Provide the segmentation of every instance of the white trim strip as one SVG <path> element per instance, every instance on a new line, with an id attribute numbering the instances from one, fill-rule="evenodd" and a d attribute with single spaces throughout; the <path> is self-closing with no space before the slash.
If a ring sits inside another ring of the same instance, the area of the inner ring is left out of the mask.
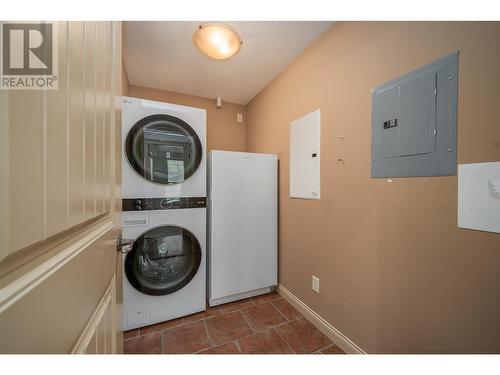
<path id="1" fill-rule="evenodd" d="M 345 352 L 351 354 L 365 354 L 367 353 L 354 343 L 354 342 L 320 316 L 310 308 L 303 302 L 288 290 L 280 284 L 277 287 L 277 292 L 302 314 L 308 320 L 330 339 Z"/>
<path id="2" fill-rule="evenodd" d="M 71 70 L 70 61 L 70 28 L 68 20 L 65 24 L 66 28 L 65 43 L 66 48 L 65 49 L 66 56 L 65 67 L 66 87 L 65 104 L 66 110 L 65 114 L 66 156 L 65 164 L 66 170 L 65 192 L 66 196 L 66 219 L 65 224 L 67 229 L 71 226 L 70 221 L 70 177 L 71 169 L 70 171 L 71 155 L 71 139 L 70 128 L 71 110 L 70 106 L 71 100 L 71 89 L 70 68 Z"/>
<path id="3" fill-rule="evenodd" d="M 42 153 L 41 157 L 42 195 L 42 209 L 41 213 L 42 235 L 42 240 L 45 240 L 47 237 L 47 174 L 47 132 L 47 104 L 48 102 L 47 97 L 48 93 L 47 90 L 43 90 L 42 95 L 42 136 L 41 145 Z"/>
<path id="4" fill-rule="evenodd" d="M 79 254 L 98 239 L 107 232 L 112 229 L 114 225 L 112 221 L 109 220 L 102 223 L 90 233 L 68 247 L 64 250 L 8 285 L 0 290 L 0 314 L 6 310 L 25 295 L 49 277 L 72 259 Z"/>
<path id="5" fill-rule="evenodd" d="M 110 303 L 112 298 L 111 293 L 111 284 L 105 293 L 84 329 L 83 332 L 77 341 L 70 353 L 73 354 L 83 354 L 86 350 L 100 323 Z M 111 282 L 112 284 L 114 280 L 114 276 Z"/>
<path id="6" fill-rule="evenodd" d="M 240 293 L 228 296 L 221 297 L 217 298 L 209 298 L 209 305 L 211 307 L 232 302 L 243 299 L 257 296 L 272 292 L 271 287 L 266 287 L 258 289 L 247 292 Z"/>

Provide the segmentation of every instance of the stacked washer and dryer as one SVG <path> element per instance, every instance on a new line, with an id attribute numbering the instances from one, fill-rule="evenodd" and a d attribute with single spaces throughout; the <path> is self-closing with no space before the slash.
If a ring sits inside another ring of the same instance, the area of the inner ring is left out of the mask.
<path id="1" fill-rule="evenodd" d="M 123 255 L 123 329 L 127 330 L 160 322 L 206 310 L 206 110 L 126 97 L 123 100 L 122 140 L 123 144 L 122 181 L 123 207 L 123 238 L 135 240 L 130 251 Z"/>

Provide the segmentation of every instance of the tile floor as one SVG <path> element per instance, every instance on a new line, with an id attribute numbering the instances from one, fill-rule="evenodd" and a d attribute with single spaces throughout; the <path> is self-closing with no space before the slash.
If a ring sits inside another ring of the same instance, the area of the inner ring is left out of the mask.
<path id="1" fill-rule="evenodd" d="M 205 311 L 177 319 L 124 332 L 124 353 L 129 354 L 190 354 L 194 353 L 205 354 L 301 354 L 313 353 L 324 354 L 343 354 L 344 352 L 309 322 L 285 300 L 275 293 L 264 295 L 209 308 Z"/>

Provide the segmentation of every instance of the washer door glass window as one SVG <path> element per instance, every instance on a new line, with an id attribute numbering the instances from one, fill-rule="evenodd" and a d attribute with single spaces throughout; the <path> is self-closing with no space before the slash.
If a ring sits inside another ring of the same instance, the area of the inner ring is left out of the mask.
<path id="1" fill-rule="evenodd" d="M 180 227 L 172 226 L 165 226 L 152 229 L 139 237 L 134 243 L 132 251 L 127 254 L 125 262 L 125 272 L 129 281 L 138 291 L 150 295 L 165 295 L 170 294 L 182 288 L 190 282 L 195 275 L 200 265 L 201 259 L 201 249 L 199 243 L 192 233 Z"/>
<path id="2" fill-rule="evenodd" d="M 174 184 L 183 182 L 197 170 L 202 158 L 202 147 L 200 141 L 195 132 L 185 121 L 171 115 L 158 114 L 143 118 L 134 125 L 127 136 L 125 147 L 127 159 L 134 170 L 142 177 L 150 181 L 161 184 Z"/>

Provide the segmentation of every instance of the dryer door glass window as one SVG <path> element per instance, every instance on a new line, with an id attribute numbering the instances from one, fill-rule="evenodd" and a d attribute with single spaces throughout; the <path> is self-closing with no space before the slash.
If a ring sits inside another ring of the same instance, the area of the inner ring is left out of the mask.
<path id="1" fill-rule="evenodd" d="M 202 159 L 202 146 L 196 133 L 188 123 L 174 116 L 159 114 L 143 118 L 134 125 L 127 136 L 125 147 L 127 159 L 134 170 L 142 177 L 150 181 L 161 184 L 178 184 L 189 178 L 197 169 Z"/>
<path id="2" fill-rule="evenodd" d="M 197 272 L 201 262 L 201 249 L 199 243 L 192 233 L 180 227 L 172 226 L 163 226 L 150 230 L 139 237 L 134 243 L 132 251 L 127 254 L 125 261 L 125 272 L 129 281 L 138 291 L 150 295 L 165 295 L 170 294 L 182 288 L 190 282 Z"/>

